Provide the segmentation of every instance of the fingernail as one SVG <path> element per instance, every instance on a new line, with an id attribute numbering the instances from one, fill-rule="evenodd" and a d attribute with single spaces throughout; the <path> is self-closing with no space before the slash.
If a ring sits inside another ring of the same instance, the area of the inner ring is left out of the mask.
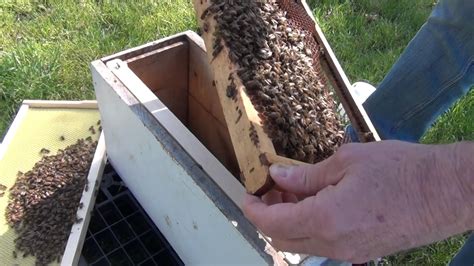
<path id="1" fill-rule="evenodd" d="M 291 166 L 282 165 L 278 164 L 274 164 L 270 166 L 269 170 L 272 177 L 277 177 L 284 178 L 288 177 Z"/>

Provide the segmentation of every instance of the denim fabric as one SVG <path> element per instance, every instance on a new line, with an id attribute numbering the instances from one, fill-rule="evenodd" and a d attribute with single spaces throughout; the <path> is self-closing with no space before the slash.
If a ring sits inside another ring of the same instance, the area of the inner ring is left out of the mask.
<path id="1" fill-rule="evenodd" d="M 474 0 L 442 0 L 435 8 L 428 20 L 409 44 L 399 59 L 373 94 L 365 101 L 363 105 L 382 139 L 395 139 L 412 142 L 417 142 L 438 117 L 448 109 L 454 102 L 467 93 L 474 83 Z M 458 254 L 450 264 L 451 266 L 464 265 L 474 265 L 474 235 L 472 235 Z M 350 125 L 346 130 L 354 142 L 359 138 Z"/>
<path id="2" fill-rule="evenodd" d="M 367 100 L 363 105 L 382 139 L 395 139 L 413 142 L 417 142 L 438 116 L 447 110 L 453 103 L 467 92 L 474 83 L 474 0 L 444 0 L 438 4 L 425 24 L 409 44 L 404 52 L 374 93 Z"/>
<path id="3" fill-rule="evenodd" d="M 472 234 L 468 239 L 462 248 L 459 252 L 453 259 L 450 263 L 449 266 L 459 266 L 470 265 L 474 265 L 474 234 Z"/>

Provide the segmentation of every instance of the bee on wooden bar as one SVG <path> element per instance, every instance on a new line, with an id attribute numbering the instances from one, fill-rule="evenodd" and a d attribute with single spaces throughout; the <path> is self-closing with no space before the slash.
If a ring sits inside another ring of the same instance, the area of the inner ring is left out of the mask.
<path id="1" fill-rule="evenodd" d="M 236 65 L 236 75 L 240 78 L 251 101 L 262 120 L 264 129 L 269 135 L 281 155 L 306 162 L 313 163 L 323 160 L 332 154 L 342 141 L 343 124 L 335 110 L 336 105 L 331 91 L 326 85 L 326 78 L 319 65 L 320 49 L 312 34 L 299 26 L 279 4 L 278 0 L 258 1 L 228 1 L 210 0 L 210 7 L 200 16 L 207 23 L 212 18 L 217 23 L 214 31 L 208 33 L 213 35 L 213 58 L 221 53 L 225 45 L 230 62 Z M 229 85 L 226 91 L 227 97 L 233 97 L 234 93 L 233 86 Z M 241 116 L 241 110 L 237 110 L 237 124 Z"/>

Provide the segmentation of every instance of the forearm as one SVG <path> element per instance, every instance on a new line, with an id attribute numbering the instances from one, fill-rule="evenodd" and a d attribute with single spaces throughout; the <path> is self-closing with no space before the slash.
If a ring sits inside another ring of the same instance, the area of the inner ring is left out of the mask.
<path id="1" fill-rule="evenodd" d="M 470 142 L 460 142 L 455 144 L 443 145 L 433 145 L 428 148 L 432 150 L 432 156 L 426 156 L 432 161 L 425 165 L 426 174 L 418 180 L 417 184 L 421 192 L 421 196 L 425 198 L 426 206 L 424 212 L 431 215 L 426 216 L 426 221 L 427 230 L 433 232 L 433 240 L 443 239 L 448 236 L 461 233 L 474 229 L 474 162 L 472 161 L 474 157 L 474 143 Z M 433 179 L 428 182 L 427 179 Z"/>
<path id="2" fill-rule="evenodd" d="M 474 230 L 474 142 L 458 142 L 460 143 L 451 144 L 452 148 L 452 157 L 451 159 L 453 167 L 452 166 L 453 176 L 455 178 L 459 187 L 459 190 L 465 202 L 466 216 L 466 222 L 467 230 Z"/>

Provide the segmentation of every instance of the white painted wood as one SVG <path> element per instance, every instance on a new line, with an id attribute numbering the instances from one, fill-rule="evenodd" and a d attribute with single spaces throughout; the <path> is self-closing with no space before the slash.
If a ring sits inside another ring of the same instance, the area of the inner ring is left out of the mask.
<path id="1" fill-rule="evenodd" d="M 140 50 L 155 46 L 159 44 L 168 42 L 172 40 L 174 40 L 181 37 L 185 37 L 189 35 L 192 35 L 194 33 L 191 31 L 187 31 L 180 33 L 154 41 L 135 47 L 125 50 L 109 56 L 105 57 L 101 59 L 103 62 L 106 62 L 126 55 L 131 54 Z"/>
<path id="2" fill-rule="evenodd" d="M 165 144 L 151 132 L 132 109 L 141 107 L 139 103 L 131 101 L 121 90 L 126 90 L 122 82 L 113 76 L 109 69 L 100 61 L 92 62 L 92 74 L 102 119 L 109 158 L 118 173 L 146 211 L 176 251 L 185 264 L 194 265 L 267 265 L 267 260 L 262 255 L 264 241 L 259 251 L 248 241 L 239 230 L 239 224 L 234 226 L 232 219 L 222 213 L 218 206 L 219 202 L 212 201 L 209 197 L 184 168 L 169 150 L 165 149 Z M 196 153 L 202 167 L 208 173 L 228 175 L 229 180 L 235 179 L 223 167 L 170 112 L 160 101 L 152 97 L 139 82 L 134 82 L 133 91 L 135 96 L 144 100 L 144 104 L 168 131 L 182 133 L 175 136 L 188 153 Z M 242 219 L 242 213 L 233 213 L 235 219 Z M 257 235 L 255 228 L 253 234 Z"/>
<path id="3" fill-rule="evenodd" d="M 29 108 L 29 106 L 23 103 L 15 117 L 15 118 L 7 132 L 3 140 L 0 144 L 0 160 L 2 159 L 5 154 L 7 150 L 8 145 L 9 145 L 16 133 L 23 120 L 26 115 Z"/>
<path id="4" fill-rule="evenodd" d="M 77 210 L 77 217 L 82 218 L 82 222 L 74 224 L 71 229 L 71 233 L 68 239 L 62 259 L 61 265 L 66 266 L 73 265 L 77 265 L 79 260 L 90 220 L 96 198 L 97 193 L 100 187 L 100 183 L 102 178 L 104 168 L 107 160 L 106 156 L 106 152 L 104 134 L 101 133 L 98 143 L 89 172 L 87 179 L 88 181 L 88 187 L 87 191 L 84 191 L 80 201 L 82 202 L 83 208 Z"/>
<path id="5" fill-rule="evenodd" d="M 174 49 L 181 46 L 185 45 L 185 43 L 183 42 L 177 42 L 172 44 L 171 44 L 162 48 L 157 49 L 134 57 L 126 60 L 125 62 L 128 63 L 132 63 L 136 61 L 139 61 L 144 58 L 147 57 L 157 54 L 162 53 L 168 50 Z"/>

